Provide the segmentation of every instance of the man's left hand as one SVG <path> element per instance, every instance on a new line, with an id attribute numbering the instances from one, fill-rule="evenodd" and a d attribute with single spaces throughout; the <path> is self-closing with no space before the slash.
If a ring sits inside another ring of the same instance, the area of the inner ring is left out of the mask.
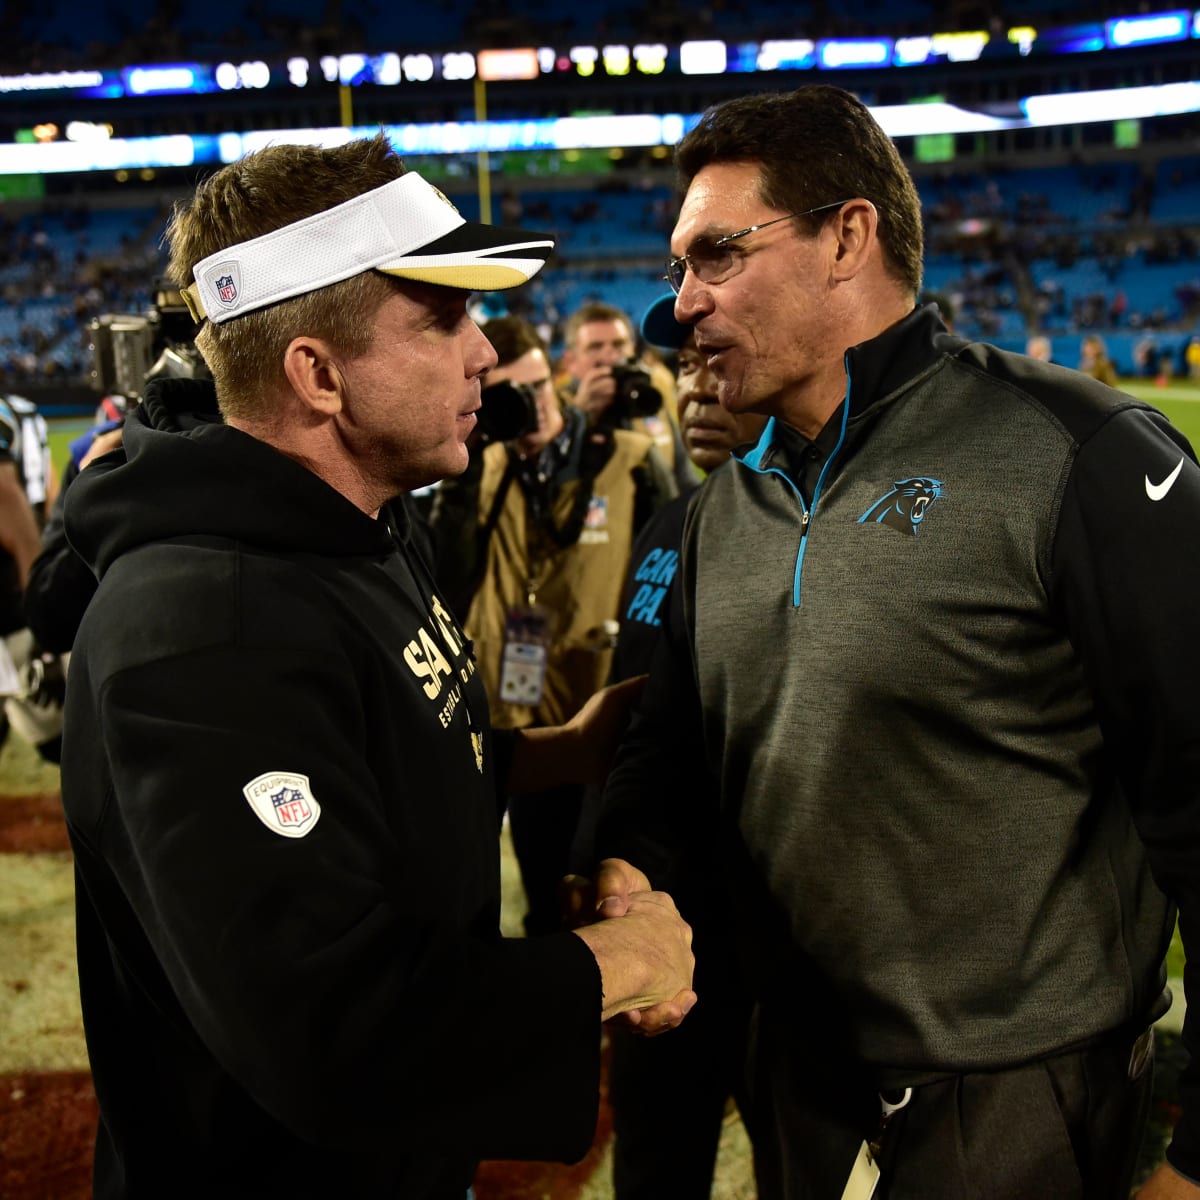
<path id="1" fill-rule="evenodd" d="M 1163 1163 L 1153 1173 L 1142 1188 L 1136 1193 L 1135 1200 L 1200 1200 L 1200 1186 L 1191 1182 L 1172 1168 L 1169 1164 Z"/>
<path id="2" fill-rule="evenodd" d="M 650 882 L 642 871 L 623 859 L 606 859 L 600 864 L 594 880 L 574 874 L 563 879 L 561 889 L 565 920 L 569 928 L 576 928 L 600 920 L 619 918 L 627 912 L 633 895 L 651 890 Z M 689 988 L 672 999 L 643 1009 L 626 1011 L 613 1019 L 642 1037 L 653 1037 L 679 1026 L 697 999 Z"/>
<path id="3" fill-rule="evenodd" d="M 547 790 L 565 783 L 584 784 L 603 784 L 632 710 L 641 696 L 647 677 L 642 675 L 602 689 L 592 695 L 575 716 L 563 725 L 529 727 L 518 731 L 507 787 L 508 794 Z"/>
<path id="4" fill-rule="evenodd" d="M 583 779 L 602 784 L 609 770 L 633 708 L 640 699 L 648 676 L 640 675 L 623 682 L 605 687 L 594 693 L 567 724 L 576 739 L 580 774 Z"/>

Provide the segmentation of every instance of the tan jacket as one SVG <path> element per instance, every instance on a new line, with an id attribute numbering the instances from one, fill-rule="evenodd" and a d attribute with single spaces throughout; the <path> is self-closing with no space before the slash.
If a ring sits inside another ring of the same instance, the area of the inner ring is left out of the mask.
<path id="1" fill-rule="evenodd" d="M 472 639 L 488 692 L 494 728 L 514 728 L 561 723 L 573 716 L 593 692 L 607 683 L 612 653 L 603 623 L 616 619 L 635 529 L 636 470 L 646 464 L 654 446 L 650 436 L 632 431 L 612 430 L 612 454 L 594 478 L 587 514 L 577 541 L 563 549 L 541 531 L 528 528 L 526 495 L 516 480 L 508 486 L 496 526 L 488 542 L 484 575 L 468 612 L 465 629 Z M 545 684 L 540 703 L 535 707 L 505 703 L 499 697 L 499 686 L 507 616 L 514 607 L 526 605 L 531 597 L 552 614 Z M 485 449 L 478 510 L 480 523 L 486 520 L 506 471 L 509 453 L 503 444 L 494 444 Z M 561 485 L 553 506 L 552 520 L 560 529 L 568 522 L 581 482 L 576 480 Z"/>

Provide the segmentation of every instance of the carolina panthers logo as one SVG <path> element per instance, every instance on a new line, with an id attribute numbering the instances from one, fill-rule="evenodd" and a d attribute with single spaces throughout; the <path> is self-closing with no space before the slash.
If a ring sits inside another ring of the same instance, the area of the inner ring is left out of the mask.
<path id="1" fill-rule="evenodd" d="M 896 482 L 894 489 L 877 501 L 858 519 L 857 523 L 873 522 L 885 524 L 914 536 L 929 507 L 942 493 L 942 481 L 924 477 L 913 477 Z"/>

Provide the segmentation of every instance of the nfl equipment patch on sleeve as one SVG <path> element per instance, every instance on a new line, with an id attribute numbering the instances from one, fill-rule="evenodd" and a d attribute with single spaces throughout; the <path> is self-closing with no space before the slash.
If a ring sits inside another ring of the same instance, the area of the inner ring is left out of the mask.
<path id="1" fill-rule="evenodd" d="M 282 836 L 293 838 L 305 837 L 316 825 L 321 812 L 320 806 L 312 792 L 308 776 L 283 772 L 269 772 L 260 775 L 244 786 L 243 792 L 253 811 L 267 828 Z"/>

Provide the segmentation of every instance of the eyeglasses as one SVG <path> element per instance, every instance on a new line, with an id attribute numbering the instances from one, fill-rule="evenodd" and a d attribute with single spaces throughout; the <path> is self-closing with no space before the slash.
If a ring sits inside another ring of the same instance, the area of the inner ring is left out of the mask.
<path id="1" fill-rule="evenodd" d="M 688 267 L 699 282 L 714 284 L 722 282 L 733 274 L 736 258 L 731 243 L 748 235 L 779 223 L 845 205 L 849 200 L 842 200 L 770 220 L 715 239 L 699 238 L 691 246 L 686 254 L 671 258 L 667 261 L 665 278 L 677 296 L 681 290 Z"/>

